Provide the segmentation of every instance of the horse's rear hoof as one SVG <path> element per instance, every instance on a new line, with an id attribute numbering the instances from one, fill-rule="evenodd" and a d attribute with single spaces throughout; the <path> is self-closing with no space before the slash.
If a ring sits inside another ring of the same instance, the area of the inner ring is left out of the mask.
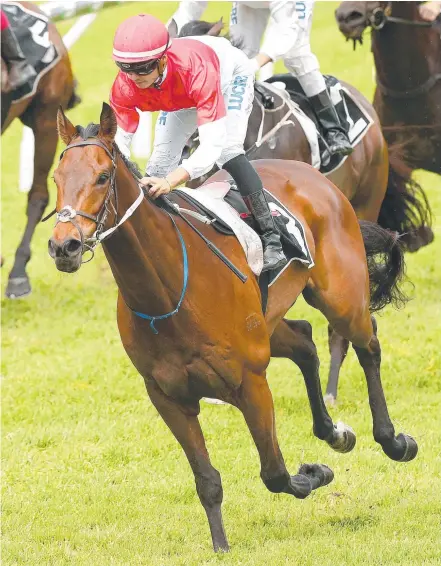
<path id="1" fill-rule="evenodd" d="M 354 431 L 351 427 L 340 421 L 334 426 L 333 435 L 331 439 L 328 443 L 336 452 L 343 453 L 347 453 L 353 450 L 355 446 L 356 442 L 356 436 Z"/>
<path id="2" fill-rule="evenodd" d="M 397 441 L 405 445 L 405 450 L 403 456 L 397 461 L 404 462 L 408 462 L 414 459 L 418 452 L 418 446 L 416 442 L 412 436 L 400 433 L 397 437 Z"/>
<path id="3" fill-rule="evenodd" d="M 14 278 L 9 278 L 8 283 L 5 294 L 7 298 L 14 299 L 23 298 L 31 294 L 31 288 L 29 280 L 27 277 L 16 277 Z"/>

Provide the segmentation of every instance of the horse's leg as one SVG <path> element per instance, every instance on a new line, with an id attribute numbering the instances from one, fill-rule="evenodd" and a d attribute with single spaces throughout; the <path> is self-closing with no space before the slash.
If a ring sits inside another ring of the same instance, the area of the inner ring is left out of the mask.
<path id="1" fill-rule="evenodd" d="M 38 108 L 37 116 L 37 105 L 33 105 L 29 122 L 33 130 L 35 138 L 34 177 L 31 189 L 28 195 L 27 214 L 27 224 L 21 241 L 15 255 L 15 260 L 10 274 L 6 291 L 6 296 L 10 298 L 19 298 L 30 294 L 31 286 L 26 270 L 26 266 L 31 256 L 30 244 L 37 225 L 40 221 L 49 199 L 47 179 L 49 172 L 54 160 L 58 138 L 56 126 L 56 115 L 57 107 L 53 105 L 42 109 Z"/>
<path id="2" fill-rule="evenodd" d="M 327 442 L 335 451 L 343 453 L 349 452 L 354 448 L 356 441 L 355 433 L 350 427 L 341 422 L 334 425 L 324 403 L 320 381 L 319 372 L 320 363 L 315 345 L 312 338 L 312 328 L 309 322 L 305 321 L 283 319 L 276 328 L 271 338 L 271 356 L 276 357 L 285 357 L 291 359 L 300 369 L 303 375 L 307 391 L 313 419 L 313 432 L 316 437 Z"/>
<path id="3" fill-rule="evenodd" d="M 297 475 L 291 477 L 286 468 L 278 443 L 276 434 L 273 402 L 271 393 L 265 375 L 245 372 L 237 403 L 238 408 L 242 411 L 259 453 L 261 464 L 261 477 L 268 490 L 275 493 L 283 492 L 302 499 L 308 496 L 312 490 L 330 483 L 333 478 L 333 473 L 327 466 L 316 464 L 310 465 L 306 464 L 301 466 Z"/>
<path id="4" fill-rule="evenodd" d="M 356 293 L 363 288 L 352 283 L 362 280 L 357 275 L 357 263 L 355 259 L 351 266 L 354 271 L 353 278 L 330 280 L 326 290 L 310 289 L 303 293 L 308 303 L 317 308 L 324 314 L 333 328 L 342 336 L 352 342 L 357 355 L 365 373 L 369 395 L 369 400 L 373 421 L 373 432 L 374 438 L 382 447 L 384 452 L 392 459 L 398 461 L 409 461 L 415 457 L 418 449 L 416 443 L 412 437 L 402 434 L 395 437 L 394 427 L 390 419 L 380 377 L 381 350 L 368 309 L 368 305 L 363 309 L 358 310 L 357 306 L 363 303 Z M 341 297 L 351 297 L 353 308 L 349 309 Z M 337 260 L 334 269 L 338 272 L 339 268 Z M 340 272 L 345 273 L 343 265 Z M 328 254 L 332 256 L 331 249 Z"/>
<path id="5" fill-rule="evenodd" d="M 220 474 L 211 464 L 200 425 L 197 416 L 198 410 L 188 408 L 167 397 L 153 380 L 148 380 L 146 384 L 147 391 L 152 402 L 184 450 L 194 474 L 197 492 L 206 513 L 210 528 L 214 550 L 228 551 L 229 548 L 222 520 L 221 507 L 223 492 Z"/>
<path id="6" fill-rule="evenodd" d="M 384 452 L 393 460 L 404 462 L 412 460 L 417 455 L 418 447 L 414 439 L 410 436 L 400 433 L 396 438 L 394 427 L 389 416 L 380 376 L 381 353 L 381 349 L 379 341 L 377 337 L 377 324 L 372 316 L 373 334 L 367 347 L 359 347 L 353 344 L 354 349 L 361 365 L 365 373 L 367 384 L 370 404 L 373 420 L 373 431 L 374 439 L 381 445 Z"/>
<path id="7" fill-rule="evenodd" d="M 340 371 L 347 353 L 349 345 L 349 341 L 344 338 L 334 331 L 332 327 L 328 324 L 328 341 L 330 356 L 330 366 L 326 391 L 325 400 L 328 404 L 332 405 L 335 404 L 337 397 L 338 383 Z"/>

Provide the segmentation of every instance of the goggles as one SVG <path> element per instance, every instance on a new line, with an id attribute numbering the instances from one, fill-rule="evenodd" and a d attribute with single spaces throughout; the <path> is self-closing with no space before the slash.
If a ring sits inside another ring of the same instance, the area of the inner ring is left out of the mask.
<path id="1" fill-rule="evenodd" d="M 130 63 L 115 61 L 116 64 L 123 72 L 136 74 L 139 75 L 148 75 L 152 73 L 157 67 L 160 59 L 155 59 L 150 61 L 144 62 Z"/>

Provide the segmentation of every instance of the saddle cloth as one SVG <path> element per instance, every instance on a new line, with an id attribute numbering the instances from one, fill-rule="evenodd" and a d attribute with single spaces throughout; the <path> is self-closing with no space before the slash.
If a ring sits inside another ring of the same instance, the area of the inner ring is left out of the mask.
<path id="1" fill-rule="evenodd" d="M 324 148 L 324 133 L 318 120 L 297 78 L 290 74 L 279 74 L 271 77 L 259 85 L 291 102 L 292 111 L 302 127 L 309 142 L 312 156 L 312 165 L 326 175 L 336 170 L 346 160 L 348 156 L 336 155 L 332 156 L 329 163 L 323 164 L 320 157 L 321 153 L 320 148 Z M 352 95 L 334 76 L 324 75 L 327 88 L 338 115 L 341 123 L 345 130 L 351 143 L 354 148 L 366 134 L 373 122 L 371 118 L 352 96 Z"/>
<path id="2" fill-rule="evenodd" d="M 14 2 L 2 3 L 2 9 L 6 14 L 23 52 L 29 64 L 33 66 L 37 74 L 32 80 L 18 88 L 13 92 L 12 99 L 13 103 L 17 102 L 34 94 L 36 90 L 41 77 L 46 73 L 59 61 L 60 57 L 54 45 L 49 39 L 48 18 L 42 14 L 33 11 Z"/>
<path id="3" fill-rule="evenodd" d="M 261 239 L 252 227 L 254 222 L 236 186 L 229 182 L 212 182 L 197 189 L 177 189 L 168 195 L 168 199 L 176 203 L 176 197 L 180 197 L 194 208 L 208 218 L 215 229 L 227 235 L 235 235 L 242 246 L 246 255 L 248 264 L 255 275 L 259 277 L 263 264 L 263 253 Z M 298 261 L 310 269 L 315 265 L 307 243 L 303 226 L 299 220 L 275 197 L 270 192 L 265 190 L 265 194 L 276 225 L 280 233 L 283 248 L 289 264 L 269 274 L 268 286 L 272 285 L 292 261 Z"/>

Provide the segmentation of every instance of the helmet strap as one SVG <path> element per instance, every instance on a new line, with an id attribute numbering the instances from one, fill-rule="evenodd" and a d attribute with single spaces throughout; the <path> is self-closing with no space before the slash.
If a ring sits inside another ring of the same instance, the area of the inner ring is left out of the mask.
<path id="1" fill-rule="evenodd" d="M 168 56 L 164 55 L 158 60 L 157 64 L 158 74 L 159 74 L 158 78 L 153 85 L 155 88 L 159 88 L 162 83 L 163 79 L 163 75 L 165 71 L 167 63 L 167 57 Z"/>

